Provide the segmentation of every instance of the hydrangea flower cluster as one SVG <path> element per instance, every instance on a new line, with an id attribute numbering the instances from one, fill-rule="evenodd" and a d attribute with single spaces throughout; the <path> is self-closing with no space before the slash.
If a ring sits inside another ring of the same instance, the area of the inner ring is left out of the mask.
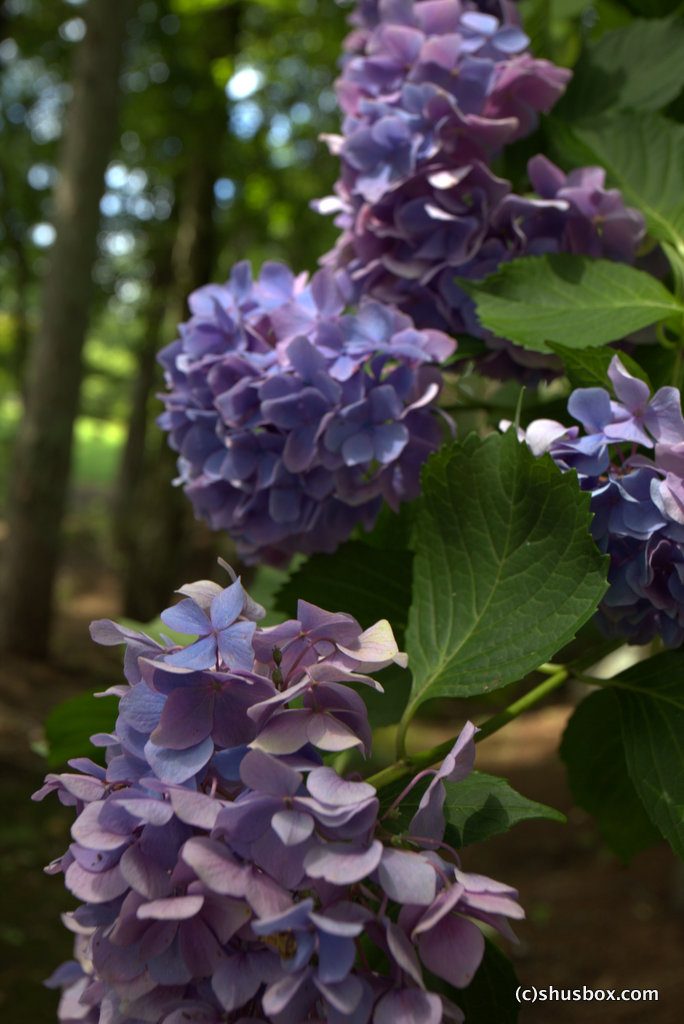
<path id="1" fill-rule="evenodd" d="M 182 600 L 161 616 L 169 628 L 197 635 L 186 647 L 160 642 L 107 621 L 94 622 L 91 635 L 101 644 L 126 644 L 125 684 L 111 688 L 119 702 L 115 733 L 92 737 L 106 752 L 106 769 L 84 757 L 70 762 L 72 773 L 49 775 L 36 799 L 54 791 L 76 814 L 69 850 L 47 870 L 64 873 L 67 889 L 82 902 L 64 921 L 75 934 L 75 959 L 59 968 L 48 984 L 63 989 L 58 1016 L 64 1024 L 222 1024 L 245 1021 L 409 1024 L 464 1020 L 460 1009 L 425 985 L 424 970 L 458 988 L 468 986 L 484 954 L 480 921 L 510 936 L 508 920 L 523 917 L 515 892 L 503 884 L 462 870 L 456 852 L 444 844 L 444 781 L 459 781 L 473 769 L 475 727 L 468 722 L 444 764 L 417 777 L 382 815 L 375 787 L 356 778 L 345 778 L 323 760 L 326 755 L 354 748 L 369 751 L 370 733 L 364 702 L 352 686 L 382 687 L 368 674 L 393 663 L 407 664 L 385 620 L 364 631 L 349 614 L 334 614 L 300 601 L 296 620 L 263 629 L 255 621 L 263 614 L 236 580 L 225 589 L 205 581 L 181 587 Z M 389 827 L 409 790 L 427 776 L 427 785 L 405 833 L 393 834 Z"/>
<path id="2" fill-rule="evenodd" d="M 169 389 L 160 423 L 169 433 L 171 446 L 179 452 L 180 479 L 198 515 L 236 539 L 242 559 L 279 561 L 296 552 L 332 551 L 360 524 L 370 529 L 384 500 L 393 508 L 418 496 L 420 468 L 443 434 L 433 408 L 443 382 L 437 365 L 453 354 L 455 342 L 437 329 L 416 330 L 409 317 L 374 300 L 363 301 L 355 314 L 346 314 L 345 276 L 328 270 L 296 277 L 282 264 L 266 262 L 256 282 L 247 263 L 237 264 L 225 285 L 203 287 L 190 296 L 191 319 L 180 327 L 180 337 L 160 354 Z"/>
<path id="3" fill-rule="evenodd" d="M 684 430 L 679 391 L 673 387 L 661 387 L 652 397 L 648 385 L 628 372 L 618 356 L 613 357 L 608 373 L 617 400 L 601 387 L 575 389 L 569 400 L 568 411 L 582 425 L 569 427 L 551 420 L 534 421 L 523 434 L 535 456 L 548 451 L 561 470 L 576 469 L 582 489 L 592 493 L 593 534 L 601 549 L 610 555 L 609 590 L 598 612 L 599 622 L 610 635 L 624 636 L 633 643 L 644 643 L 660 635 L 669 647 L 684 643 Z"/>
<path id="4" fill-rule="evenodd" d="M 417 324 L 482 337 L 496 354 L 485 362 L 490 372 L 510 370 L 510 355 L 522 366 L 540 364 L 540 359 L 489 335 L 477 321 L 473 304 L 455 278 L 482 279 L 503 262 L 521 256 L 563 251 L 631 262 L 645 229 L 640 213 L 626 207 L 618 190 L 606 189 L 603 169 L 590 167 L 566 174 L 541 155 L 529 161 L 528 173 L 537 197 L 515 195 L 510 182 L 496 176 L 488 165 L 505 145 L 532 132 L 541 113 L 549 110 L 564 91 L 571 72 L 529 54 L 529 42 L 507 4 L 500 18 L 463 0 L 381 0 L 358 8 L 355 23 L 364 26 L 352 34 L 337 91 L 345 115 L 341 135 L 326 138 L 342 165 L 335 195 L 315 204 L 321 213 L 334 213 L 342 235 L 323 263 L 347 270 L 358 291 L 395 305 L 411 315 Z"/>

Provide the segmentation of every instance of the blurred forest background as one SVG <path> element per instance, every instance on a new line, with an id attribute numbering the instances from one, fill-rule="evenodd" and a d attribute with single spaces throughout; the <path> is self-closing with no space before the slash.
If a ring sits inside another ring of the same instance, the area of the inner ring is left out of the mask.
<path id="1" fill-rule="evenodd" d="M 118 652 L 91 647 L 86 627 L 91 618 L 122 615 L 143 622 L 154 620 L 180 582 L 214 574 L 217 553 L 231 559 L 230 543 L 194 522 L 188 501 L 171 485 L 176 462 L 155 422 L 161 378 L 155 353 L 172 339 L 191 290 L 211 280 L 223 280 L 237 260 L 284 259 L 296 269 L 311 270 L 335 239 L 335 226 L 309 209 L 310 200 L 330 192 L 337 166 L 317 137 L 339 127 L 333 87 L 347 12 L 333 0 L 6 0 L 0 3 L 0 542 L 4 595 L 0 610 L 0 797 L 3 809 L 0 880 L 6 898 L 0 926 L 0 1014 L 4 1023 L 53 1021 L 56 998 L 39 983 L 70 950 L 57 915 L 70 904 L 58 881 L 41 876 L 41 865 L 65 847 L 65 819 L 57 807 L 37 807 L 27 801 L 43 772 L 41 722 L 58 701 L 111 684 L 118 674 Z M 603 853 L 592 826 L 572 805 L 553 751 L 568 708 L 551 707 L 492 742 L 481 766 L 507 773 L 522 792 L 570 812 L 570 831 L 541 822 L 489 846 L 483 868 L 522 888 L 531 911 L 518 955 L 523 973 L 536 984 L 672 985 L 679 979 L 681 927 L 661 849 L 645 853 L 629 877 Z M 584 37 L 618 26 L 635 14 L 657 15 L 677 6 L 667 0 L 524 0 L 518 5 L 537 54 L 571 66 Z M 585 935 L 607 926 L 605 963 L 586 963 Z M 638 1005 L 601 1013 L 602 1022 L 644 1020 Z M 512 147 L 506 174 L 523 171 L 525 147 Z M 664 1006 L 648 1009 L 651 1022 L 675 1021 Z M 592 1021 L 591 1013 L 565 1017 L 561 1006 L 555 1019 Z M 544 1020 L 531 1009 L 524 1020 Z"/>

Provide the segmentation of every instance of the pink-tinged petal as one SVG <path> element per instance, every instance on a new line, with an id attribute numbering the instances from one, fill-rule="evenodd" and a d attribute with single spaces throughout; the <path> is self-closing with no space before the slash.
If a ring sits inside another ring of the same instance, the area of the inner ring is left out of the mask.
<path id="1" fill-rule="evenodd" d="M 307 729 L 310 718 L 310 712 L 302 709 L 280 711 L 272 717 L 250 745 L 254 748 L 275 755 L 295 753 L 309 740 Z"/>
<path id="2" fill-rule="evenodd" d="M 144 928 L 144 935 L 140 941 L 139 952 L 141 958 L 146 961 L 159 956 L 169 949 L 177 934 L 178 926 L 176 921 L 157 921 L 150 923 L 137 922 Z"/>
<path id="3" fill-rule="evenodd" d="M 250 866 L 245 868 L 246 888 L 246 899 L 256 914 L 260 917 L 268 917 L 283 912 L 291 903 L 291 896 L 276 881 L 270 878 L 254 866 Z"/>
<path id="4" fill-rule="evenodd" d="M 645 410 L 647 404 L 650 397 L 650 390 L 647 384 L 629 373 L 617 354 L 612 359 L 608 371 L 608 376 L 612 383 L 617 397 L 631 412 L 641 409 Z"/>
<path id="5" fill-rule="evenodd" d="M 171 890 L 170 873 L 166 871 L 156 862 L 144 854 L 137 843 L 128 848 L 121 857 L 120 866 L 121 874 L 132 889 L 149 900 L 154 900 L 167 896 Z"/>
<path id="6" fill-rule="evenodd" d="M 87 848 L 104 851 L 117 849 L 129 842 L 130 834 L 121 834 L 108 828 L 100 822 L 100 815 L 106 805 L 105 801 L 97 801 L 86 806 L 72 826 L 71 835 L 78 843 Z"/>
<path id="7" fill-rule="evenodd" d="M 324 914 L 313 911 L 308 916 L 320 931 L 332 936 L 347 938 L 354 938 L 362 933 L 367 922 L 371 916 L 370 912 L 357 904 L 347 901 L 343 901 L 326 910 Z"/>
<path id="8" fill-rule="evenodd" d="M 360 979 L 351 974 L 335 983 L 326 983 L 319 968 L 318 976 L 313 980 L 316 986 L 330 1006 L 338 1012 L 350 1016 L 354 1012 L 361 1000 L 363 993 L 363 987 Z M 355 950 L 352 945 L 352 953 Z"/>
<path id="9" fill-rule="evenodd" d="M 325 751 L 338 752 L 364 745 L 362 738 L 357 735 L 353 729 L 345 724 L 333 714 L 328 712 L 308 712 L 309 718 L 306 727 L 307 739 L 314 745 Z"/>
<path id="10" fill-rule="evenodd" d="M 312 835 L 314 828 L 314 822 L 309 814 L 292 810 L 281 810 L 274 815 L 271 822 L 272 827 L 278 837 L 285 846 L 296 846 L 304 842 Z"/>
<path id="11" fill-rule="evenodd" d="M 118 865 L 106 871 L 96 873 L 85 870 L 77 861 L 70 864 L 65 873 L 65 884 L 71 893 L 85 902 L 98 904 L 108 902 L 123 894 L 128 887 L 128 883 L 122 874 Z"/>
<path id="12" fill-rule="evenodd" d="M 217 655 L 216 638 L 210 635 L 181 650 L 166 656 L 165 664 L 176 667 L 195 670 L 203 670 L 210 669 L 216 666 Z"/>
<path id="13" fill-rule="evenodd" d="M 323 766 L 308 773 L 307 788 L 313 798 L 327 804 L 337 807 L 344 807 L 357 805 L 376 795 L 376 791 L 374 787 L 365 782 L 348 781 L 341 777 L 333 768 Z"/>
<path id="14" fill-rule="evenodd" d="M 286 975 L 268 987 L 262 998 L 263 1010 L 269 1017 L 282 1012 L 294 1000 L 302 987 L 309 979 L 310 971 L 303 971 L 296 974 Z"/>
<path id="15" fill-rule="evenodd" d="M 467 777 L 473 771 L 475 760 L 475 736 L 480 730 L 472 722 L 468 721 L 461 731 L 452 749 L 442 763 L 437 772 L 438 777 L 451 782 L 457 782 Z"/>
<path id="16" fill-rule="evenodd" d="M 164 624 L 176 632 L 186 635 L 206 635 L 210 629 L 210 623 L 206 613 L 192 600 L 187 598 L 161 613 L 161 619 Z"/>
<path id="17" fill-rule="evenodd" d="M 195 916 L 203 907 L 205 900 L 205 896 L 197 894 L 159 899 L 143 904 L 138 908 L 137 917 L 142 920 L 148 919 L 178 921 L 186 920 Z"/>
<path id="18" fill-rule="evenodd" d="M 258 991 L 262 983 L 270 977 L 273 969 L 278 970 L 278 961 L 274 954 L 264 951 L 255 954 L 237 953 L 228 953 L 212 975 L 212 987 L 217 998 L 225 1010 L 230 1012 L 244 1006 Z"/>
<path id="19" fill-rule="evenodd" d="M 464 893 L 464 886 L 457 883 L 440 893 L 433 904 L 420 918 L 414 928 L 411 936 L 413 941 L 416 942 L 416 936 L 425 933 L 431 929 L 447 914 L 457 906 Z"/>
<path id="20" fill-rule="evenodd" d="M 222 589 L 217 583 L 206 580 L 202 580 L 196 582 L 184 585 L 177 590 L 178 593 L 190 599 L 201 608 L 203 612 L 208 612 L 213 600 L 221 594 Z"/>
<path id="21" fill-rule="evenodd" d="M 173 810 L 179 819 L 186 824 L 211 831 L 224 804 L 221 800 L 188 789 L 178 788 L 169 790 L 170 799 Z"/>
<path id="22" fill-rule="evenodd" d="M 339 682 L 344 683 L 358 683 L 370 686 L 378 692 L 383 693 L 385 689 L 376 680 L 367 675 L 352 671 L 331 661 L 325 660 L 310 666 L 305 669 L 306 676 L 311 680 L 317 683 Z"/>
<path id="23" fill-rule="evenodd" d="M 304 866 L 306 873 L 312 878 L 323 879 L 333 884 L 340 885 L 353 884 L 369 876 L 377 867 L 383 852 L 383 844 L 375 839 L 369 847 L 356 847 L 348 844 L 336 843 L 322 844 L 311 849 L 305 857 Z"/>
<path id="24" fill-rule="evenodd" d="M 105 786 L 104 781 L 87 776 L 67 773 L 63 773 L 57 777 L 65 790 L 78 799 L 88 803 L 99 800 L 102 797 Z"/>
<path id="25" fill-rule="evenodd" d="M 132 816 L 140 821 L 156 826 L 162 826 L 168 823 L 173 816 L 173 808 L 167 801 L 144 798 L 134 799 L 118 798 L 115 802 Z"/>
<path id="26" fill-rule="evenodd" d="M 205 683 L 197 686 L 178 688 L 168 696 L 157 727 L 151 734 L 151 740 L 158 746 L 173 750 L 185 750 L 205 740 L 211 732 L 213 725 L 215 694 L 210 686 Z"/>
<path id="27" fill-rule="evenodd" d="M 91 1013 L 91 1007 L 81 999 L 92 981 L 91 977 L 87 975 L 64 989 L 58 1004 L 58 1020 L 63 1021 L 76 1021 L 85 1020 Z"/>
<path id="28" fill-rule="evenodd" d="M 224 845 L 205 837 L 197 837 L 187 841 L 181 852 L 182 860 L 193 869 L 198 877 L 212 892 L 233 897 L 245 897 L 247 888 L 247 878 L 246 869 L 236 861 Z"/>
<path id="29" fill-rule="evenodd" d="M 406 654 L 400 652 L 390 624 L 387 620 L 381 620 L 360 635 L 354 643 L 348 646 L 338 645 L 340 651 L 355 661 L 366 670 L 378 670 L 394 662 L 405 668 L 408 662 Z"/>
<path id="30" fill-rule="evenodd" d="M 202 917 L 212 930 L 223 946 L 245 925 L 252 915 L 252 910 L 245 901 L 213 895 L 208 895 L 205 900 Z"/>
<path id="31" fill-rule="evenodd" d="M 223 590 L 212 602 L 210 614 L 212 626 L 216 630 L 223 630 L 234 623 L 242 612 L 245 599 L 244 591 L 239 579 Z"/>
<path id="32" fill-rule="evenodd" d="M 409 989 L 395 989 L 383 996 L 378 1003 L 373 1016 L 373 1024 L 420 1024 L 442 1024 L 442 1004 L 440 998 L 432 993 L 428 993 L 416 988 Z"/>
<path id="33" fill-rule="evenodd" d="M 424 988 L 422 972 L 416 953 L 412 944 L 400 926 L 388 920 L 386 927 L 386 934 L 389 950 L 396 963 L 403 972 L 413 979 L 420 988 Z"/>
<path id="34" fill-rule="evenodd" d="M 214 933 L 207 925 L 202 917 L 195 917 L 191 920 L 185 921 L 179 926 L 179 950 L 182 958 L 194 978 L 210 977 L 222 959 L 222 949 Z"/>
<path id="35" fill-rule="evenodd" d="M 295 796 L 302 783 L 302 778 L 300 774 L 280 761 L 258 749 L 254 749 L 247 753 L 240 764 L 240 778 L 247 787 L 260 793 L 276 797 L 287 796 Z"/>
<path id="36" fill-rule="evenodd" d="M 219 1018 L 215 1007 L 209 1004 L 200 1002 L 192 1003 L 184 1000 L 182 1008 L 173 1011 L 162 1019 L 161 1024 L 218 1024 Z"/>
<path id="37" fill-rule="evenodd" d="M 666 386 L 659 389 L 655 394 L 649 404 L 646 416 L 646 425 L 655 439 L 660 442 L 675 445 L 684 441 L 684 420 L 682 416 L 680 391 L 676 388 L 671 386 Z"/>
<path id="38" fill-rule="evenodd" d="M 435 927 L 421 936 L 418 943 L 420 956 L 425 966 L 432 972 L 457 988 L 463 988 L 470 984 L 482 960 L 484 953 L 484 937 L 476 925 L 462 917 L 449 913 Z"/>
<path id="39" fill-rule="evenodd" d="M 378 881 L 389 898 L 401 904 L 428 906 L 432 904 L 436 891 L 436 873 L 434 868 L 427 860 L 417 853 L 386 848 L 378 868 Z"/>
<path id="40" fill-rule="evenodd" d="M 305 679 L 290 687 L 282 692 L 274 692 L 273 696 L 263 700 L 253 706 L 248 712 L 250 718 L 258 722 L 262 720 L 269 714 L 276 709 L 303 694 L 310 689 L 311 685 L 309 679 Z"/>

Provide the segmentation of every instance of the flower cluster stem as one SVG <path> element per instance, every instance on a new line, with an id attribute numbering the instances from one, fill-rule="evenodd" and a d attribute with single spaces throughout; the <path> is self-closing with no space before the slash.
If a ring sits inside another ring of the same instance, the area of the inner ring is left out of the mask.
<path id="1" fill-rule="evenodd" d="M 493 716 L 482 725 L 476 737 L 476 743 L 490 736 L 537 704 L 566 681 L 571 675 L 571 668 L 558 666 L 556 672 L 501 712 Z M 366 781 L 378 790 L 402 779 L 409 774 L 428 767 L 442 760 L 452 749 L 454 742 L 452 738 L 434 747 L 411 755 L 406 754 L 393 764 L 369 777 Z"/>

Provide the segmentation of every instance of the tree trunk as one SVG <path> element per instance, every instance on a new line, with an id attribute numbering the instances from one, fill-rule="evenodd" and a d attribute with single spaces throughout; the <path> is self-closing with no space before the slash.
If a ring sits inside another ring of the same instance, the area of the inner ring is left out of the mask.
<path id="1" fill-rule="evenodd" d="M 104 172 L 116 137 L 119 89 L 118 85 L 129 0 L 91 0 L 85 9 L 88 30 L 76 57 L 73 78 L 74 90 L 65 128 L 59 180 L 54 197 L 54 221 L 56 237 L 43 287 L 40 325 L 29 354 L 26 383 L 26 408 L 15 446 L 13 482 L 8 507 L 9 536 L 6 547 L 0 645 L 16 653 L 41 657 L 47 653 L 55 577 L 59 558 L 61 526 L 67 493 L 74 421 L 77 413 L 82 372 L 82 350 L 87 327 L 91 294 L 91 270 L 94 261 Z"/>
<path id="2" fill-rule="evenodd" d="M 206 528 L 193 523 L 192 507 L 180 489 L 171 486 L 176 473 L 177 454 L 169 448 L 166 436 L 152 423 L 162 408 L 147 399 L 155 384 L 162 389 L 161 371 L 150 377 L 154 348 L 161 347 L 150 330 L 146 350 L 141 355 L 140 376 L 136 384 L 127 443 L 119 478 L 116 534 L 122 561 L 121 571 L 125 615 L 142 622 L 151 621 L 168 602 L 174 588 L 192 576 L 208 574 L 215 562 L 216 542 Z M 224 91 L 215 84 L 202 63 L 195 83 L 192 126 L 185 141 L 190 156 L 179 186 L 177 231 L 171 254 L 172 282 L 167 292 L 166 315 L 157 322 L 159 327 L 173 326 L 187 316 L 186 301 L 191 292 L 212 279 L 216 255 L 214 183 L 221 173 L 221 147 L 216 143 L 226 131 L 226 101 Z M 203 52 L 236 53 L 243 7 L 238 2 L 204 20 L 199 34 Z M 144 421 L 139 414 L 144 406 L 148 409 Z"/>
<path id="3" fill-rule="evenodd" d="M 184 318 L 186 297 L 191 291 L 210 280 L 214 262 L 213 187 L 217 172 L 211 157 L 200 149 L 195 154 L 189 167 L 180 199 L 179 222 L 171 256 L 172 278 L 163 311 L 157 309 L 142 350 L 133 394 L 128 436 L 118 481 L 116 538 L 122 558 L 121 574 L 125 616 L 144 622 L 154 619 L 168 600 L 173 589 L 184 581 L 180 577 L 187 560 L 194 530 L 191 508 L 183 492 L 171 486 L 176 473 L 176 454 L 168 446 L 166 438 L 153 423 L 162 406 L 148 401 L 154 390 L 162 388 L 162 374 L 156 363 L 156 355 L 163 342 L 164 328 Z M 208 142 L 218 126 L 206 126 Z M 221 126 L 225 118 L 222 101 L 219 116 Z"/>

